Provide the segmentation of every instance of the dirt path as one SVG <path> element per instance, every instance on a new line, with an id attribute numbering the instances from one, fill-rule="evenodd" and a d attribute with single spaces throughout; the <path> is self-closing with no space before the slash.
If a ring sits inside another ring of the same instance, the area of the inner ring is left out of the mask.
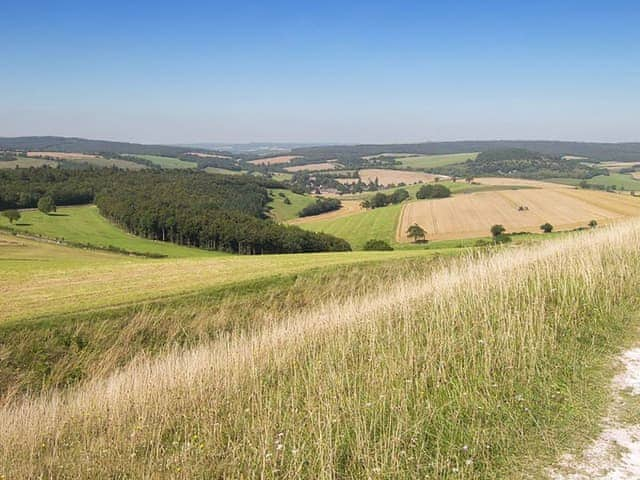
<path id="1" fill-rule="evenodd" d="M 624 353 L 619 359 L 624 369 L 612 382 L 613 402 L 608 415 L 604 420 L 601 435 L 583 452 L 578 456 L 568 454 L 562 457 L 558 465 L 550 471 L 550 477 L 555 480 L 585 480 L 589 479 L 626 480 L 635 480 L 640 479 L 640 426 L 624 422 L 623 418 L 628 407 L 629 398 L 624 395 L 632 395 L 631 401 L 639 401 L 633 397 L 640 396 L 640 348 L 635 348 Z"/>

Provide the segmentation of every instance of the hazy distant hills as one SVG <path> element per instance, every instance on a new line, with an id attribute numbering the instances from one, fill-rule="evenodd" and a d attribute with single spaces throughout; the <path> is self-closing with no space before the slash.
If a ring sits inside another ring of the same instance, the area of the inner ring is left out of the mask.
<path id="1" fill-rule="evenodd" d="M 497 140 L 495 141 L 464 141 L 442 142 L 429 142 L 409 144 L 377 144 L 345 146 L 321 146 L 291 149 L 293 154 L 329 158 L 338 155 L 350 155 L 359 156 L 374 155 L 380 153 L 396 153 L 439 154 L 477 152 L 518 148 L 537 152 L 548 155 L 559 156 L 569 155 L 587 157 L 594 160 L 607 161 L 611 160 L 622 161 L 640 161 L 640 143 L 605 143 L 583 142 Z"/>
<path id="2" fill-rule="evenodd" d="M 68 152 L 131 154 L 152 154 L 170 156 L 179 156 L 192 151 L 257 155 L 279 154 L 286 152 L 291 152 L 296 155 L 318 158 L 334 158 L 339 155 L 362 156 L 384 153 L 445 154 L 450 153 L 461 153 L 518 148 L 555 156 L 569 155 L 587 157 L 593 160 L 640 162 L 640 143 L 607 143 L 585 142 L 505 140 L 483 141 L 428 142 L 407 144 L 376 144 L 340 145 L 297 143 L 247 143 L 241 144 L 227 143 L 199 143 L 187 145 L 154 145 L 86 139 L 74 137 L 31 136 L 29 137 L 0 137 L 0 150 L 22 150 Z"/>
<path id="3" fill-rule="evenodd" d="M 57 152 L 111 153 L 118 154 L 152 154 L 170 156 L 179 156 L 188 152 L 199 151 L 206 152 L 210 149 L 180 146 L 158 145 L 149 145 L 134 143 L 118 142 L 102 140 L 96 140 L 73 137 L 39 136 L 30 136 L 28 137 L 0 137 L 0 150 L 50 151 Z"/>

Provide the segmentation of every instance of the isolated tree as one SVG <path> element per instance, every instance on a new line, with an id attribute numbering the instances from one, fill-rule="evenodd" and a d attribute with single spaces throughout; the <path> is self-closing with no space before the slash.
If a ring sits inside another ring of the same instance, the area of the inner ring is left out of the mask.
<path id="1" fill-rule="evenodd" d="M 44 196 L 39 199 L 37 206 L 38 210 L 46 214 L 56 211 L 56 206 L 54 200 L 49 196 Z"/>
<path id="2" fill-rule="evenodd" d="M 13 224 L 13 223 L 21 218 L 21 215 L 19 211 L 14 209 L 9 209 L 11 210 L 6 210 L 2 212 L 2 215 L 8 219 L 11 224 Z"/>
<path id="3" fill-rule="evenodd" d="M 551 233 L 553 230 L 553 225 L 547 222 L 547 223 L 544 224 L 540 226 L 540 229 L 545 233 Z"/>
<path id="4" fill-rule="evenodd" d="M 597 227 L 598 223 L 595 219 L 592 219 L 588 224 L 589 227 L 592 228 L 592 229 Z"/>
<path id="5" fill-rule="evenodd" d="M 490 231 L 492 236 L 495 238 L 503 234 L 506 230 L 504 226 L 500 224 L 496 224 L 491 227 Z"/>
<path id="6" fill-rule="evenodd" d="M 426 231 L 416 223 L 415 223 L 409 227 L 406 233 L 408 237 L 413 239 L 414 243 L 416 243 L 420 240 L 424 241 L 426 238 Z"/>

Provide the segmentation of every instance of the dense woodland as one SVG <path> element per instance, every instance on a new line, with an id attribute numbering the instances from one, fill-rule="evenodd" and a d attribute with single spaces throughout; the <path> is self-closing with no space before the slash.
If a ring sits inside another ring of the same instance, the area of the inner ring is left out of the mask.
<path id="1" fill-rule="evenodd" d="M 607 173 L 606 169 L 593 168 L 583 164 L 580 159 L 563 159 L 559 157 L 553 157 L 537 152 L 533 152 L 525 149 L 512 148 L 506 149 L 486 151 L 478 155 L 475 159 L 460 163 L 432 169 L 436 173 L 458 177 L 481 176 L 503 176 L 538 179 L 565 177 L 584 179 Z"/>
<path id="2" fill-rule="evenodd" d="M 329 235 L 309 232 L 295 227 L 283 226 L 266 219 L 266 210 L 270 197 L 267 188 L 281 188 L 278 182 L 245 175 L 214 175 L 196 171 L 170 171 L 144 170 L 133 172 L 114 169 L 66 170 L 43 167 L 27 169 L 0 170 L 0 209 L 33 208 L 43 196 L 51 196 L 57 205 L 71 205 L 95 202 L 103 215 L 126 230 L 143 237 L 209 249 L 246 254 L 340 251 L 350 250 L 349 244 L 345 241 Z"/>

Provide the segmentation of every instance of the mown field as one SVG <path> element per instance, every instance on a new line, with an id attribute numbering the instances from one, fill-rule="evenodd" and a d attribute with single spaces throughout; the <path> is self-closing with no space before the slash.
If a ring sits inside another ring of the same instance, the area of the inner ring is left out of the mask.
<path id="1" fill-rule="evenodd" d="M 272 285 L 242 285 L 236 294 L 223 292 L 224 303 L 205 296 L 195 303 L 186 302 L 72 318 L 51 320 L 46 327 L 23 321 L 0 329 L 0 335 L 11 335 L 9 362 L 0 365 L 4 391 L 39 383 L 56 389 L 24 399 L 16 392 L 0 405 L 0 475 L 9 478 L 115 478 L 125 475 L 135 478 L 540 478 L 559 452 L 578 446 L 596 431 L 608 399 L 607 379 L 614 373 L 609 358 L 637 336 L 640 277 L 640 224 L 633 222 L 525 247 L 493 249 L 467 256 L 411 263 L 389 253 L 385 265 L 290 277 Z M 317 256 L 299 256 L 240 258 L 253 273 L 261 271 L 252 262 L 297 257 L 310 266 Z M 175 265 L 204 264 L 228 259 L 173 259 Z"/>
<path id="2" fill-rule="evenodd" d="M 209 252 L 198 249 L 185 247 L 165 242 L 148 240 L 127 233 L 111 224 L 99 214 L 97 207 L 90 205 L 85 206 L 59 207 L 56 213 L 47 215 L 35 210 L 22 211 L 20 220 L 14 224 L 10 224 L 7 218 L 0 216 L 0 227 L 8 228 L 16 232 L 76 243 L 92 245 L 105 248 L 111 246 L 131 252 L 164 255 L 171 257 L 201 257 L 221 254 L 217 252 Z"/>
<path id="3" fill-rule="evenodd" d="M 479 152 L 474 152 L 472 153 L 451 154 L 437 155 L 424 155 L 410 156 L 399 158 L 400 161 L 403 166 L 416 169 L 427 169 L 445 166 L 464 162 L 469 159 L 475 159 Z"/>
<path id="4" fill-rule="evenodd" d="M 25 168 L 47 166 L 54 168 L 58 166 L 57 162 L 49 160 L 37 158 L 33 158 L 18 156 L 16 160 L 6 161 L 0 161 L 0 169 L 6 169 Z"/>
<path id="5" fill-rule="evenodd" d="M 36 318 L 50 315 L 130 304 L 139 301 L 177 296 L 208 288 L 281 275 L 288 275 L 314 268 L 327 267 L 435 254 L 433 252 L 355 252 L 245 256 L 229 255 L 198 250 L 200 258 L 147 259 L 85 251 L 79 257 L 83 261 L 73 262 L 69 259 L 77 249 L 66 249 L 62 259 L 43 260 L 42 251 L 47 248 L 39 242 L 3 235 L 5 240 L 0 251 L 0 286 L 4 294 L 0 298 L 0 317 L 1 321 Z M 20 245 L 7 245 L 7 240 L 17 240 Z M 48 244 L 49 248 L 68 248 Z M 21 257 L 16 259 L 16 249 Z"/>
<path id="6" fill-rule="evenodd" d="M 176 168 L 182 169 L 185 168 L 196 168 L 197 164 L 193 162 L 184 161 L 178 158 L 154 155 L 146 155 L 142 154 L 134 156 L 145 159 L 163 168 L 171 169 Z"/>

